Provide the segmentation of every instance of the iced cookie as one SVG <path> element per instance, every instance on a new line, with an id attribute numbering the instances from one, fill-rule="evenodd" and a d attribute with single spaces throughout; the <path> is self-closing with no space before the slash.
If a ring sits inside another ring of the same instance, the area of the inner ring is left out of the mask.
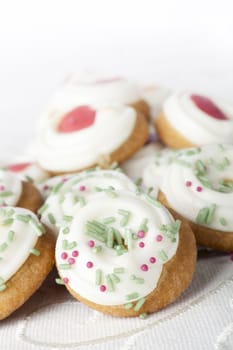
<path id="1" fill-rule="evenodd" d="M 0 206 L 16 206 L 32 210 L 35 213 L 41 205 L 42 201 L 39 191 L 29 182 L 25 182 L 21 181 L 17 175 L 13 173 L 8 171 L 0 170 Z"/>
<path id="2" fill-rule="evenodd" d="M 64 179 L 54 187 L 50 195 L 47 199 L 42 207 L 40 208 L 39 213 L 41 216 L 41 220 L 46 226 L 50 228 L 53 233 L 57 235 L 64 216 L 64 215 L 71 216 L 78 206 L 84 206 L 88 197 L 94 194 L 105 190 L 109 196 L 114 195 L 113 190 L 119 190 L 124 189 L 136 192 L 137 188 L 135 184 L 126 176 L 117 170 L 97 170 L 93 169 L 91 170 L 74 175 L 64 183 Z"/>
<path id="3" fill-rule="evenodd" d="M 42 181 L 37 184 L 36 185 L 36 186 L 40 193 L 44 201 L 45 200 L 46 200 L 53 191 L 53 190 L 56 191 L 56 189 L 61 187 L 67 180 L 76 175 L 75 172 L 74 174 L 70 174 L 62 175 L 55 176 Z"/>
<path id="4" fill-rule="evenodd" d="M 56 263 L 61 279 L 72 295 L 80 301 L 97 310 L 115 316 L 140 316 L 160 310 L 176 299 L 190 283 L 194 270 L 196 258 L 196 250 L 194 237 L 188 225 L 174 220 L 168 211 L 158 202 L 153 197 L 143 194 L 136 195 L 129 191 L 114 191 L 114 196 L 110 196 L 104 191 L 88 198 L 84 206 L 77 208 L 74 215 L 65 220 L 58 237 L 56 248 Z"/>
<path id="5" fill-rule="evenodd" d="M 6 318 L 22 305 L 39 287 L 53 266 L 54 260 L 54 241 L 50 234 L 45 232 L 44 228 L 41 224 L 38 219 L 31 211 L 22 208 L 8 207 L 0 208 L 0 320 Z"/>
<path id="6" fill-rule="evenodd" d="M 173 148 L 182 148 L 209 144 L 222 143 L 233 143 L 233 107 L 221 101 L 195 94 L 191 94 L 187 92 L 173 94 L 173 95 L 166 99 L 163 105 L 162 111 L 156 119 L 155 124 L 157 132 L 162 141 L 167 145 Z"/>
<path id="7" fill-rule="evenodd" d="M 25 181 L 29 181 L 33 183 L 37 183 L 44 180 L 49 178 L 49 173 L 42 169 L 37 163 L 33 162 L 27 162 L 18 162 L 10 164 L 9 163 L 1 168 L 3 169 L 1 170 L 6 170 L 14 173 L 18 175 L 21 179 Z"/>
<path id="8" fill-rule="evenodd" d="M 73 109 L 79 105 L 90 105 L 102 106 L 129 105 L 135 108 L 139 112 L 149 118 L 149 107 L 142 97 L 142 90 L 136 83 L 126 79 L 117 76 L 113 77 L 108 76 L 84 73 L 86 74 L 75 74 L 69 77 L 63 85 L 56 91 L 43 115 L 41 116 L 42 121 L 47 118 L 56 111 L 62 110 L 64 109 L 69 110 Z"/>
<path id="9" fill-rule="evenodd" d="M 164 170 L 160 187 L 161 191 L 159 195 L 159 199 L 166 207 L 174 209 L 176 218 L 184 218 L 188 220 L 195 235 L 198 244 L 211 248 L 224 251 L 233 251 L 233 175 L 233 145 L 227 144 L 221 145 L 210 145 L 199 148 L 193 148 L 181 151 Z"/>
<path id="10" fill-rule="evenodd" d="M 72 110 L 59 110 L 59 113 L 53 115 L 53 118 L 48 119 L 39 132 L 36 153 L 36 157 L 40 165 L 45 169 L 54 174 L 77 172 L 98 165 L 105 167 L 109 167 L 114 161 L 121 162 L 128 158 L 143 146 L 147 138 L 148 132 L 148 128 L 146 120 L 142 115 L 137 113 L 134 108 L 123 106 L 97 108 L 93 106 L 79 106 Z"/>

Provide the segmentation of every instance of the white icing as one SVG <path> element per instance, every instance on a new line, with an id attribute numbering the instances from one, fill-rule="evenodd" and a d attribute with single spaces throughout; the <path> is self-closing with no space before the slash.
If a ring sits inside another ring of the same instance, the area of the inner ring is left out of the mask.
<path id="1" fill-rule="evenodd" d="M 96 164 L 103 155 L 109 155 L 123 144 L 129 138 L 133 131 L 136 121 L 136 113 L 134 109 L 129 107 L 120 106 L 109 108 L 101 108 L 97 110 L 95 121 L 90 127 L 75 132 L 67 133 L 62 133 L 57 131 L 57 126 L 65 114 L 70 111 L 64 110 L 54 114 L 53 118 L 48 119 L 40 130 L 37 145 L 37 160 L 43 168 L 53 171 L 73 171 L 85 168 Z M 92 108 L 96 109 L 93 105 Z"/>
<path id="2" fill-rule="evenodd" d="M 7 170 L 14 173 L 19 176 L 20 179 L 26 181 L 31 181 L 34 183 L 36 183 L 44 180 L 48 178 L 49 177 L 49 173 L 40 167 L 37 163 L 31 162 L 26 166 L 26 167 L 21 170 L 13 171 L 8 167 L 12 166 L 8 164 L 7 166 Z M 16 163 L 13 165 L 19 165 L 22 163 Z"/>
<path id="3" fill-rule="evenodd" d="M 40 192 L 43 199 L 46 200 L 51 193 L 54 187 L 55 187 L 62 182 L 68 181 L 67 180 L 70 178 L 74 176 L 76 176 L 76 174 L 67 174 L 63 175 L 59 175 L 51 178 L 49 178 L 38 183 L 36 186 L 39 191 Z"/>
<path id="4" fill-rule="evenodd" d="M 85 200 L 91 195 L 96 192 L 96 188 L 105 189 L 109 188 L 111 186 L 115 189 L 119 190 L 124 189 L 136 192 L 136 187 L 132 181 L 128 177 L 116 170 L 95 170 L 97 171 L 84 172 L 74 175 L 68 179 L 68 181 L 60 183 L 62 185 L 57 193 L 53 193 L 46 199 L 45 206 L 48 208 L 41 214 L 41 221 L 53 231 L 57 235 L 64 215 L 72 215 L 73 213 L 80 204 L 77 200 L 81 196 Z M 49 218 L 49 214 L 52 214 L 55 219 L 55 224 Z M 85 190 L 80 190 L 81 186 L 85 186 Z"/>
<path id="5" fill-rule="evenodd" d="M 2 170 L 0 170 L 0 204 L 5 204 L 11 206 L 12 206 L 16 205 L 20 198 L 22 193 L 22 183 L 20 179 L 14 174 L 10 172 Z"/>
<path id="6" fill-rule="evenodd" d="M 70 230 L 68 234 L 63 233 L 64 228 L 60 230 L 56 248 L 56 261 L 60 276 L 69 279 L 68 285 L 74 291 L 86 299 L 95 303 L 105 305 L 121 305 L 129 302 L 126 296 L 132 293 L 139 293 L 129 301 L 139 300 L 141 298 L 145 297 L 155 289 L 160 277 L 164 263 L 172 258 L 176 252 L 180 235 L 176 234 L 176 241 L 172 241 L 164 234 L 160 243 L 156 239 L 157 235 L 162 233 L 160 229 L 162 224 L 173 224 L 174 220 L 169 213 L 164 207 L 156 207 L 151 204 L 145 199 L 145 195 L 137 196 L 131 192 L 125 191 L 116 191 L 117 197 L 113 198 L 109 197 L 106 193 L 102 193 L 89 197 L 85 206 L 81 208 L 77 207 L 72 221 L 68 226 Z M 136 234 L 140 229 L 140 225 L 145 217 L 148 219 L 148 231 L 143 238 L 133 240 L 124 254 L 118 256 L 115 249 L 109 248 L 104 244 L 90 237 L 86 232 L 85 226 L 88 221 L 96 220 L 100 222 L 105 218 L 114 216 L 117 220 L 109 226 L 119 230 L 121 237 L 126 240 L 127 229 L 131 229 Z M 115 274 L 120 278 L 119 283 L 114 283 L 114 291 L 110 291 L 106 279 L 106 275 L 113 273 L 114 268 L 124 267 L 124 273 Z M 77 250 L 79 254 L 72 265 L 70 269 L 62 269 L 62 264 L 67 263 L 69 264 L 68 260 L 62 259 L 61 255 L 65 250 L 71 258 L 73 250 Z M 122 217 L 118 212 L 119 208 L 131 212 L 127 225 L 122 227 L 120 223 Z M 100 286 L 96 284 L 96 269 L 100 269 L 103 273 L 101 285 L 107 285 L 107 289 L 104 293 L 100 291 Z M 94 249 L 88 246 L 88 241 L 91 239 L 95 240 L 95 245 L 102 245 L 102 251 L 98 253 L 94 253 Z M 64 239 L 69 243 L 76 242 L 76 248 L 64 250 Z M 144 279 L 144 283 L 137 283 L 131 277 L 132 275 Z M 145 263 L 148 267 L 148 271 L 142 271 L 140 267 Z M 166 261 L 161 258 L 161 250 L 167 255 Z M 93 262 L 93 268 L 87 268 L 87 262 Z M 143 249 L 139 247 L 139 242 L 143 241 L 145 245 Z M 150 262 L 151 257 L 157 258 L 155 263 Z"/>
<path id="7" fill-rule="evenodd" d="M 177 157 L 168 165 L 162 168 L 162 173 L 160 186 L 168 201 L 170 206 L 184 217 L 196 223 L 199 211 L 203 208 L 210 208 L 213 204 L 217 206 L 214 213 L 212 222 L 204 225 L 214 229 L 226 232 L 233 232 L 233 191 L 226 193 L 220 192 L 221 185 L 219 180 L 233 180 L 233 145 L 223 145 L 224 150 L 219 146 L 213 145 L 211 146 L 203 146 L 200 153 L 192 155 L 187 155 L 192 149 L 177 152 Z M 208 188 L 195 173 L 195 169 L 197 169 L 197 163 L 198 159 L 202 161 L 206 169 L 204 175 L 212 185 L 213 188 Z M 191 181 L 192 186 L 186 186 L 186 181 Z M 203 190 L 198 193 L 197 189 L 198 185 Z M 225 219 L 225 226 L 221 222 L 221 218 Z M 184 162 L 188 162 L 188 166 L 181 165 Z"/>
<path id="8" fill-rule="evenodd" d="M 157 117 L 158 114 L 162 107 L 162 105 L 165 100 L 171 93 L 172 92 L 168 89 L 163 87 L 158 86 L 148 86 L 143 89 L 142 93 L 142 97 L 148 104 L 150 108 L 150 114 L 153 120 Z"/>
<path id="9" fill-rule="evenodd" d="M 40 226 L 38 219 L 35 214 L 28 210 L 22 208 L 12 207 L 6 207 L 0 209 L 0 278 L 4 280 L 4 282 L 8 281 L 19 269 L 24 263 L 30 255 L 31 251 L 35 246 L 37 242 L 38 236 L 42 233 L 35 226 L 35 224 Z M 30 221 L 27 223 L 21 220 L 19 220 L 19 216 L 30 217 Z M 11 220 L 12 218 L 12 222 L 6 225 L 6 220 Z M 10 232 L 13 232 L 13 236 L 11 236 Z"/>
<path id="10" fill-rule="evenodd" d="M 165 101 L 163 107 L 163 112 L 170 124 L 189 141 L 196 145 L 201 145 L 219 143 L 225 142 L 230 144 L 233 140 L 233 107 L 228 105 L 222 101 L 213 99 L 213 102 L 228 116 L 229 120 L 218 120 L 209 116 L 198 108 L 190 98 L 190 93 L 184 92 L 180 93 L 174 94 Z"/>

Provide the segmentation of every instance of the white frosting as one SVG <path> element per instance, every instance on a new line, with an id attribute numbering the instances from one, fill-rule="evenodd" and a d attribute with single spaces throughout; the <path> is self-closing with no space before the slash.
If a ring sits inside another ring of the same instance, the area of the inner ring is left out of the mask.
<path id="1" fill-rule="evenodd" d="M 105 193 L 101 193 L 91 196 L 84 207 L 77 207 L 72 221 L 61 229 L 57 242 L 56 251 L 56 262 L 61 278 L 68 284 L 70 288 L 83 297 L 94 303 L 105 305 L 121 305 L 144 298 L 155 289 L 161 275 L 163 265 L 175 255 L 180 235 L 176 232 L 173 241 L 165 234 L 161 234 L 161 225 L 174 224 L 174 220 L 166 209 L 161 206 L 153 205 L 142 195 L 137 196 L 131 192 L 125 191 L 116 191 L 116 197 L 112 198 Z M 88 221 L 96 220 L 102 224 L 107 217 L 115 217 L 115 222 L 105 225 L 104 236 L 108 234 L 109 227 L 118 230 L 126 246 L 125 253 L 118 255 L 116 249 L 89 236 L 86 225 Z M 137 232 L 141 230 L 140 226 L 144 218 L 148 219 L 148 230 L 143 238 L 137 238 Z M 122 216 L 119 212 L 119 208 L 130 213 L 126 224 L 122 227 Z M 111 276 L 113 291 L 111 291 L 111 283 L 108 283 L 108 275 L 112 276 L 113 272 L 119 279 L 117 283 Z M 102 271 L 102 278 L 96 283 L 96 270 Z M 73 260 L 69 260 L 74 250 L 78 252 L 78 256 Z M 102 250 L 96 254 L 95 246 L 102 246 Z M 89 240 L 93 240 L 95 245 L 94 249 L 89 246 Z M 121 274 L 115 271 L 119 268 L 125 269 Z M 158 234 L 163 236 L 160 242 L 156 238 Z M 88 262 L 94 264 L 91 268 L 86 267 Z M 136 234 L 134 239 L 128 238 L 132 233 Z M 142 265 L 146 265 L 148 271 L 143 271 Z M 104 293 L 99 285 L 106 286 Z M 68 254 L 68 259 L 64 259 L 64 252 Z M 139 247 L 139 243 L 144 243 L 145 247 Z M 149 258 L 155 258 L 156 262 L 151 262 Z M 133 294 L 132 299 L 127 296 Z"/>
<path id="2" fill-rule="evenodd" d="M 65 182 L 61 178 L 61 182 L 56 185 L 59 191 L 56 191 L 56 187 L 54 187 L 55 191 L 53 190 L 51 195 L 47 199 L 43 207 L 47 209 L 44 212 L 42 208 L 41 221 L 47 226 L 56 234 L 57 234 L 64 215 L 72 215 L 76 208 L 76 207 L 81 205 L 78 200 L 81 196 L 85 202 L 90 195 L 97 192 L 97 189 L 109 189 L 111 187 L 118 190 L 124 189 L 136 192 L 136 187 L 132 181 L 128 177 L 116 170 L 94 170 L 80 173 L 71 177 Z M 51 213 L 52 215 L 55 220 L 51 220 Z"/>
<path id="3" fill-rule="evenodd" d="M 233 107 L 219 100 L 213 100 L 214 103 L 228 116 L 229 120 L 218 120 L 209 116 L 198 108 L 190 98 L 190 93 L 185 92 L 174 94 L 165 101 L 163 107 L 163 112 L 170 124 L 189 141 L 196 145 L 201 145 L 219 143 L 225 142 L 230 144 L 233 140 Z"/>
<path id="4" fill-rule="evenodd" d="M 49 178 L 38 183 L 36 186 L 39 191 L 40 192 L 43 199 L 46 200 L 51 193 L 54 187 L 55 187 L 60 184 L 65 182 L 70 178 L 74 176 L 76 176 L 76 174 L 66 174 L 64 175 L 60 175 L 50 178 Z"/>
<path id="5" fill-rule="evenodd" d="M 1 204 L 5 204 L 11 206 L 12 206 L 16 205 L 20 198 L 22 193 L 22 183 L 20 179 L 14 174 L 10 172 L 2 170 L 0 170 L 0 206 Z"/>
<path id="6" fill-rule="evenodd" d="M 134 109 L 129 107 L 119 106 L 120 107 L 104 108 L 98 109 L 96 115 L 94 124 L 84 129 L 75 132 L 67 133 L 58 132 L 57 127 L 60 121 L 63 117 L 69 111 L 65 110 L 60 110 L 52 118 L 48 119 L 40 130 L 37 145 L 37 160 L 43 168 L 53 171 L 74 171 L 97 164 L 101 156 L 110 154 L 117 149 L 129 138 L 133 131 L 136 121 L 136 113 Z M 97 109 L 93 105 L 92 108 Z"/>
<path id="7" fill-rule="evenodd" d="M 68 109 L 72 109 L 78 105 L 83 104 L 94 104 L 98 106 L 108 106 L 129 104 L 138 101 L 141 97 L 141 88 L 133 82 L 122 78 L 96 75 L 87 73 L 80 75 L 72 75 L 66 83 L 57 90 L 51 100 L 47 109 L 42 117 L 42 119 L 49 117 L 50 113 L 53 113 L 53 110 Z"/>
<path id="8" fill-rule="evenodd" d="M 163 87 L 157 86 L 148 86 L 143 89 L 142 93 L 142 97 L 148 104 L 150 108 L 150 114 L 152 118 L 153 121 L 157 116 L 162 107 L 162 105 L 165 100 L 171 93 L 172 92 L 168 89 Z"/>
<path id="9" fill-rule="evenodd" d="M 190 220 L 211 228 L 226 232 L 233 232 L 233 188 L 221 184 L 221 180 L 233 180 L 233 145 L 226 145 L 220 146 L 214 145 L 201 147 L 199 153 L 197 148 L 177 152 L 177 156 L 167 167 L 163 167 L 160 186 L 168 201 L 170 206 L 184 217 Z M 209 208 L 216 206 L 209 222 L 198 219 L 198 215 L 201 209 L 205 208 Z M 192 155 L 193 149 L 195 153 Z"/>
<path id="10" fill-rule="evenodd" d="M 24 263 L 32 252 L 38 240 L 38 236 L 42 234 L 41 227 L 37 217 L 31 211 L 21 208 L 11 207 L 0 208 L 0 280 L 1 285 L 9 280 L 19 269 Z M 24 221 L 25 217 L 28 222 Z"/>
<path id="11" fill-rule="evenodd" d="M 5 169 L 16 174 L 21 180 L 28 181 L 35 183 L 42 181 L 48 178 L 49 176 L 48 172 L 47 172 L 40 167 L 37 163 L 31 162 L 24 162 L 22 163 L 8 164 L 4 166 Z M 22 166 L 22 169 L 19 168 Z"/>

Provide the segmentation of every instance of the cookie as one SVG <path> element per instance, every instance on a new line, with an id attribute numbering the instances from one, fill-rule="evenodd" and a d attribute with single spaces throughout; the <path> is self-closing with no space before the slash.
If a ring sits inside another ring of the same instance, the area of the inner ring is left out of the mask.
<path id="1" fill-rule="evenodd" d="M 170 147 L 175 148 L 183 148 L 209 144 L 222 143 L 233 143 L 233 108 L 224 102 L 199 95 L 186 92 L 182 92 L 171 95 L 168 99 L 165 100 L 161 113 L 155 120 L 155 126 L 161 140 Z"/>
<path id="2" fill-rule="evenodd" d="M 54 241 L 51 235 L 47 233 L 35 215 L 30 211 L 26 209 L 15 207 L 10 207 L 0 208 L 0 299 L 0 320 L 4 319 L 10 315 L 24 303 L 39 287 L 46 277 L 53 265 L 54 261 Z"/>
<path id="3" fill-rule="evenodd" d="M 49 178 L 40 182 L 36 184 L 36 186 L 40 193 L 44 201 L 48 198 L 53 191 L 56 191 L 56 189 L 61 187 L 63 183 L 64 183 L 70 178 L 73 176 L 75 176 L 75 174 L 66 174 L 64 175 L 60 175 Z"/>
<path id="4" fill-rule="evenodd" d="M 128 158 L 144 145 L 148 135 L 148 128 L 146 120 L 142 115 L 137 113 L 133 108 L 124 106 L 97 108 L 93 106 L 80 106 L 72 110 L 61 110 L 51 118 L 47 120 L 47 124 L 43 125 L 39 132 L 36 150 L 36 157 L 41 167 L 56 175 L 64 173 L 77 172 L 98 165 L 102 167 L 109 167 L 114 161 L 121 162 Z"/>
<path id="5" fill-rule="evenodd" d="M 0 206 L 16 206 L 28 209 L 36 212 L 42 204 L 42 200 L 39 191 L 29 182 L 21 181 L 19 177 L 15 174 L 7 171 L 0 170 Z"/>
<path id="6" fill-rule="evenodd" d="M 191 230 L 187 223 L 174 220 L 168 211 L 152 197 L 142 193 L 135 194 L 129 191 L 113 191 L 115 196 L 110 196 L 104 191 L 88 198 L 85 206 L 77 208 L 74 214 L 64 224 L 59 233 L 56 248 L 56 265 L 62 281 L 73 296 L 90 307 L 107 314 L 124 317 L 144 315 L 160 310 L 175 300 L 189 284 L 192 278 L 196 260 L 196 251 L 195 240 Z"/>
<path id="7" fill-rule="evenodd" d="M 172 92 L 168 89 L 160 86 L 156 86 L 152 85 L 151 86 L 147 86 L 143 88 L 142 92 L 142 96 L 145 101 L 146 101 L 150 108 L 150 115 L 152 120 L 154 120 L 160 111 L 162 107 L 163 102 L 165 101 Z"/>
<path id="8" fill-rule="evenodd" d="M 42 169 L 37 163 L 33 162 L 25 161 L 27 162 L 18 162 L 10 164 L 8 163 L 1 167 L 2 170 L 4 170 L 12 172 L 18 175 L 22 180 L 32 182 L 30 183 L 35 183 L 35 184 L 49 178 L 49 173 Z"/>
<path id="9" fill-rule="evenodd" d="M 233 251 L 233 218 L 232 214 L 233 206 L 233 181 L 232 177 L 233 169 L 233 145 L 226 144 L 220 145 L 211 145 L 179 151 L 176 156 L 163 172 L 160 188 L 159 200 L 168 208 L 172 208 L 175 212 L 175 218 L 184 218 L 188 220 L 195 235 L 198 244 L 206 247 L 228 252 Z"/>
<path id="10" fill-rule="evenodd" d="M 41 220 L 43 224 L 50 228 L 51 231 L 57 236 L 60 227 L 64 216 L 71 216 L 78 206 L 84 206 L 89 196 L 102 191 L 107 191 L 109 196 L 113 195 L 113 190 L 115 189 L 119 190 L 124 189 L 136 192 L 137 188 L 135 184 L 125 175 L 117 170 L 99 170 L 93 169 L 90 171 L 82 172 L 69 178 L 65 183 L 63 179 L 54 187 L 50 195 L 38 212 L 41 216 Z"/>
<path id="11" fill-rule="evenodd" d="M 149 107 L 142 97 L 142 88 L 134 82 L 118 76 L 112 77 L 111 76 L 83 73 L 85 74 L 75 74 L 70 76 L 59 88 L 51 99 L 45 111 L 41 117 L 41 121 L 46 120 L 55 112 L 61 110 L 71 110 L 80 105 L 95 105 L 101 107 L 120 105 L 130 105 L 143 115 L 148 119 L 150 114 Z"/>

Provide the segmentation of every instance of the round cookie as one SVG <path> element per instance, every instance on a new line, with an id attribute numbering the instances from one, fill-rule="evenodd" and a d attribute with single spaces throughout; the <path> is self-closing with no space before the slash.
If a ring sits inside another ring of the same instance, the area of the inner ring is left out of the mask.
<path id="1" fill-rule="evenodd" d="M 22 305 L 39 287 L 53 266 L 54 260 L 54 241 L 51 235 L 45 232 L 44 228 L 41 224 L 36 216 L 30 211 L 26 209 L 15 207 L 6 207 L 0 209 L 0 297 L 0 320 L 6 318 Z"/>
<path id="2" fill-rule="evenodd" d="M 93 169 L 90 171 L 82 172 L 69 178 L 65 183 L 63 179 L 54 187 L 50 195 L 47 199 L 42 207 L 40 208 L 39 213 L 41 216 L 41 220 L 43 224 L 50 228 L 53 233 L 57 236 L 61 224 L 64 216 L 71 216 L 78 206 L 84 206 L 88 197 L 96 193 L 103 191 L 107 191 L 109 196 L 113 195 L 113 190 L 117 189 L 118 190 L 124 189 L 136 192 L 137 188 L 135 184 L 125 175 L 117 170 L 97 170 Z"/>
<path id="3" fill-rule="evenodd" d="M 233 206 L 233 181 L 232 177 L 233 171 L 233 145 L 227 144 L 221 145 L 211 145 L 179 151 L 170 164 L 164 168 L 161 180 L 160 187 L 161 191 L 158 198 L 167 208 L 172 208 L 175 212 L 175 217 L 187 219 L 196 237 L 197 243 L 204 246 L 215 249 L 228 252 L 233 250 L 233 218 L 232 214 Z"/>
<path id="4" fill-rule="evenodd" d="M 93 106 L 80 106 L 72 110 L 59 110 L 59 113 L 53 115 L 53 118 L 48 119 L 39 132 L 37 144 L 37 153 L 36 157 L 40 165 L 55 175 L 66 173 L 76 172 L 98 165 L 105 167 L 109 167 L 114 161 L 121 162 L 128 158 L 143 146 L 147 138 L 148 132 L 148 127 L 144 117 L 136 112 L 133 108 L 124 106 L 98 108 Z"/>
<path id="5" fill-rule="evenodd" d="M 90 74 L 87 73 L 83 74 L 77 74 L 71 75 L 61 87 L 56 91 L 43 115 L 41 117 L 41 123 L 56 111 L 65 109 L 70 111 L 79 105 L 88 105 L 93 104 L 99 106 L 130 105 L 149 119 L 149 107 L 142 97 L 142 90 L 136 83 L 120 77 L 113 77 L 102 75 Z"/>
<path id="6" fill-rule="evenodd" d="M 25 181 L 29 181 L 32 183 L 36 183 L 40 182 L 49 178 L 49 173 L 42 169 L 37 163 L 29 161 L 24 161 L 26 162 L 18 162 L 11 164 L 6 164 L 0 169 L 12 172 L 18 175 L 21 179 Z"/>
<path id="7" fill-rule="evenodd" d="M 161 140 L 170 147 L 175 148 L 183 148 L 202 145 L 220 143 L 233 143 L 233 107 L 219 100 L 212 99 L 199 95 L 186 92 L 182 92 L 171 95 L 168 99 L 165 100 L 161 113 L 155 120 L 155 126 Z"/>
<path id="8" fill-rule="evenodd" d="M 59 233 L 56 248 L 56 263 L 61 279 L 71 294 L 80 301 L 97 310 L 111 315 L 123 317 L 145 315 L 159 310 L 175 300 L 190 283 L 195 268 L 196 254 L 195 240 L 191 230 L 186 222 L 175 221 L 167 210 L 151 196 L 144 194 L 135 194 L 129 191 L 114 191 L 115 195 L 110 197 L 105 191 L 89 197 L 85 206 L 77 208 L 74 214 L 65 222 Z"/>
<path id="9" fill-rule="evenodd" d="M 42 201 L 39 191 L 29 182 L 25 182 L 21 181 L 17 175 L 13 173 L 8 171 L 0 170 L 0 206 L 16 206 L 28 209 L 36 212 L 41 205 Z"/>

